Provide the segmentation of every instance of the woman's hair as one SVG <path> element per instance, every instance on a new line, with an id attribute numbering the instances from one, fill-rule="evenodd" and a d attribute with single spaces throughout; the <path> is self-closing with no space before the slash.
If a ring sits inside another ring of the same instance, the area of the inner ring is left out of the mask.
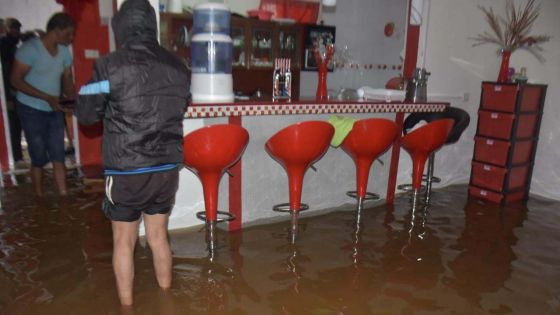
<path id="1" fill-rule="evenodd" d="M 55 13 L 49 20 L 47 24 L 46 30 L 48 32 L 55 29 L 62 29 L 60 30 L 66 29 L 70 27 L 75 27 L 75 23 L 72 17 L 68 14 L 63 12 L 58 12 L 60 13 Z"/>

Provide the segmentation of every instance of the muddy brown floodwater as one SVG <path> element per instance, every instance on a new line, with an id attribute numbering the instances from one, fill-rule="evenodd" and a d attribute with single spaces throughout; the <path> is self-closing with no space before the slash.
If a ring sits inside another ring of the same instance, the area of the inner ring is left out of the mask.
<path id="1" fill-rule="evenodd" d="M 155 281 L 149 249 L 144 241 L 139 242 L 136 253 L 135 304 L 132 314 L 560 314 L 560 203 L 532 197 L 526 206 L 499 207 L 468 199 L 466 185 L 435 189 L 430 206 L 412 210 L 407 195 L 398 195 L 394 205 L 366 205 L 359 224 L 352 204 L 344 209 L 301 215 L 296 242 L 291 244 L 290 220 L 249 227 L 240 232 L 218 231 L 218 249 L 212 258 L 207 254 L 203 230 L 197 229 L 171 231 L 174 266 L 174 283 L 169 293 L 160 292 Z M 25 177 L 18 178 L 22 185 L 4 188 L 0 213 L 0 314 L 120 314 L 111 265 L 111 227 L 100 211 L 102 194 L 84 193 L 75 175 L 71 175 L 69 197 L 62 199 L 51 193 L 42 199 L 33 198 L 31 186 Z"/>

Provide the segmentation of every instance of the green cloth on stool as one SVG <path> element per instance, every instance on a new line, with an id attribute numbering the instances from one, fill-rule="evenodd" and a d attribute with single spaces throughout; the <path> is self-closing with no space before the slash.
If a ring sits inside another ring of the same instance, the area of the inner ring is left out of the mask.
<path id="1" fill-rule="evenodd" d="M 340 145 L 348 134 L 352 129 L 356 119 L 337 115 L 332 115 L 327 121 L 334 127 L 335 131 L 331 141 L 331 146 L 336 147 L 340 146 Z"/>

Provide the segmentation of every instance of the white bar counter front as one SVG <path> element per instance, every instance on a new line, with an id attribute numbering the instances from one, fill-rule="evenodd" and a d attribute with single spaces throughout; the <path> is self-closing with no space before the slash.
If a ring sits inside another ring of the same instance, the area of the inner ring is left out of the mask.
<path id="1" fill-rule="evenodd" d="M 185 116 L 184 129 L 185 134 L 207 125 L 226 123 L 239 124 L 248 130 L 250 137 L 249 143 L 242 157 L 241 162 L 234 166 L 230 172 L 233 176 L 224 175 L 220 183 L 218 210 L 228 211 L 236 215 L 237 219 L 229 223 L 229 230 L 238 230 L 246 223 L 277 216 L 286 215 L 272 211 L 272 205 L 288 202 L 288 184 L 287 175 L 282 167 L 268 155 L 264 148 L 266 141 L 279 130 L 297 122 L 312 120 L 326 120 L 332 115 L 342 115 L 359 119 L 374 117 L 387 118 L 396 121 L 402 129 L 403 114 L 414 112 L 442 112 L 450 103 L 442 102 L 412 103 L 408 102 L 387 102 L 380 100 L 340 101 L 304 100 L 284 102 L 260 101 L 242 101 L 233 103 L 211 104 L 193 104 L 189 106 Z M 346 191 L 355 190 L 355 168 L 351 158 L 338 148 L 330 147 L 324 157 L 314 165 L 318 171 L 308 170 L 304 179 L 302 201 L 310 206 L 309 212 L 355 203 L 356 201 L 346 195 Z M 196 175 L 186 168 L 180 171 L 180 181 L 175 205 L 170 218 L 169 229 L 189 227 L 202 224 L 196 217 L 195 212 L 204 210 L 202 186 Z M 368 191 L 377 193 L 391 204 L 394 195 L 400 147 L 397 140 L 392 147 L 380 158 L 384 163 L 375 162 L 370 171 Z"/>

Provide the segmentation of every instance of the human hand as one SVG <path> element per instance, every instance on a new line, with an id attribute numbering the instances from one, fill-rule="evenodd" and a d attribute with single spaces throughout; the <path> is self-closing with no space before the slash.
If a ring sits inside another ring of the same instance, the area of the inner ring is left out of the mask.
<path id="1" fill-rule="evenodd" d="M 62 111 L 66 113 L 72 113 L 74 109 L 75 104 L 75 100 L 71 99 L 61 99 L 59 102 L 60 106 Z"/>
<path id="2" fill-rule="evenodd" d="M 60 104 L 59 98 L 55 96 L 48 96 L 48 98 L 46 100 L 51 108 L 52 108 L 52 110 L 57 112 L 59 111 L 63 111 L 63 110 Z"/>

